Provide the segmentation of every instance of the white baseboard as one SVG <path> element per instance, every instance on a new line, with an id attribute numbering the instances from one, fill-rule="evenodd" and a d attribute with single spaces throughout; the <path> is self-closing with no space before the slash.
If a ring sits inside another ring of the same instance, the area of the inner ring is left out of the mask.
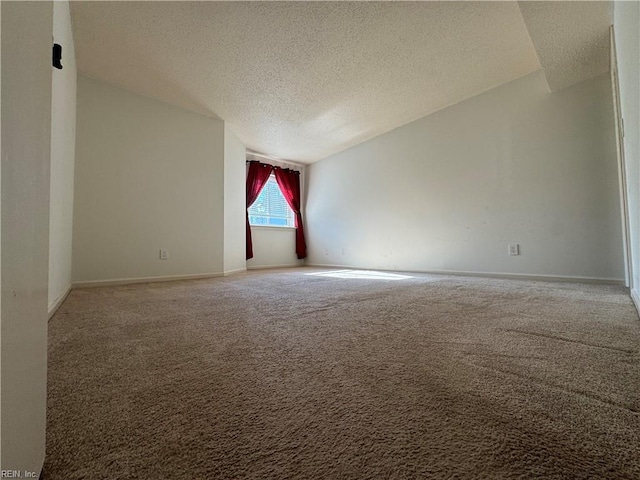
<path id="1" fill-rule="evenodd" d="M 53 316 L 72 290 L 72 285 L 69 285 L 65 291 L 50 305 L 49 304 L 48 313 L 48 319 L 51 319 Z"/>
<path id="2" fill-rule="evenodd" d="M 223 275 L 226 276 L 224 277 L 228 276 L 244 272 L 248 271 L 247 270 L 246 266 L 245 268 L 237 269 L 226 271 L 225 271 Z"/>
<path id="3" fill-rule="evenodd" d="M 247 270 L 260 270 L 269 269 L 290 268 L 296 268 L 306 266 L 303 264 L 280 264 L 278 265 L 265 265 L 249 266 L 248 265 Z"/>
<path id="4" fill-rule="evenodd" d="M 590 283 L 605 284 L 624 285 L 624 279 L 591 277 L 573 276 L 541 275 L 488 272 L 463 271 L 445 270 L 394 270 L 364 267 L 357 267 L 345 265 L 329 264 L 306 263 L 305 266 L 310 267 L 333 268 L 337 268 L 357 270 L 368 270 L 407 273 L 432 274 L 483 277 L 507 279 L 515 279 L 541 281 L 581 283 Z"/>
<path id="5" fill-rule="evenodd" d="M 638 291 L 634 289 L 630 289 L 630 294 L 636 309 L 637 310 L 639 315 L 640 315 L 640 295 Z"/>
<path id="6" fill-rule="evenodd" d="M 151 283 L 172 281 L 185 280 L 191 280 L 211 278 L 224 276 L 224 273 L 220 272 L 220 273 L 195 274 L 164 276 L 144 277 L 119 279 L 115 279 L 94 281 L 74 282 L 71 288 L 87 288 L 107 286 L 119 286 L 143 283 Z"/>

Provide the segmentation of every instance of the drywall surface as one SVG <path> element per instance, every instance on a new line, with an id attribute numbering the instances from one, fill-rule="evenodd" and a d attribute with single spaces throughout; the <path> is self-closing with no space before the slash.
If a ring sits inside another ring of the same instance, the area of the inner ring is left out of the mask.
<path id="1" fill-rule="evenodd" d="M 247 268 L 252 269 L 258 268 L 281 267 L 292 267 L 302 265 L 304 261 L 298 260 L 295 250 L 295 228 L 273 227 L 264 227 L 254 226 L 251 228 L 254 256 L 252 259 L 247 260 Z"/>
<path id="2" fill-rule="evenodd" d="M 53 19 L 52 2 L 1 2 L 2 85 L 1 214 L 1 375 L 1 470 L 15 470 L 32 472 L 38 477 L 43 464 L 45 452 L 47 337 L 47 287 L 48 281 L 50 153 L 51 143 L 51 43 Z"/>
<path id="3" fill-rule="evenodd" d="M 223 270 L 223 237 L 224 205 L 223 200 L 224 126 L 222 121 L 196 114 L 80 75 L 78 79 L 78 99 L 75 172 L 73 282 L 84 282 L 202 274 L 221 274 Z M 160 260 L 159 249 L 168 249 L 168 260 Z"/>
<path id="4" fill-rule="evenodd" d="M 522 0 L 517 3 L 546 79 L 551 90 L 555 91 L 588 79 L 607 73 L 609 69 L 609 31 L 612 20 L 612 3 L 608 1 L 536 1 Z"/>
<path id="5" fill-rule="evenodd" d="M 628 200 L 628 207 L 630 219 L 631 254 L 633 275 L 633 288 L 636 298 L 640 298 L 640 211 L 638 207 L 640 203 L 640 4 L 636 2 L 619 1 L 614 3 L 614 30 L 616 45 L 621 107 L 624 124 L 624 136 L 623 143 L 625 156 Z"/>
<path id="6" fill-rule="evenodd" d="M 50 309 L 65 295 L 71 285 L 73 218 L 74 164 L 75 154 L 76 102 L 77 76 L 71 22 L 68 1 L 54 1 L 53 6 L 53 30 L 54 42 L 62 45 L 62 58 L 63 70 L 52 69 L 52 92 L 51 159 L 49 241 L 49 286 L 48 303 Z"/>
<path id="7" fill-rule="evenodd" d="M 246 175 L 246 148 L 225 122 L 224 131 L 224 273 L 246 270 L 246 213 L 245 187 Z"/>
<path id="8" fill-rule="evenodd" d="M 91 76 L 202 113 L 215 113 L 233 124 L 236 133 L 248 147 L 285 159 L 314 161 L 449 105 L 538 69 L 540 64 L 516 2 L 288 2 L 74 2 L 72 6 L 80 69 Z"/>
<path id="9" fill-rule="evenodd" d="M 608 74 L 550 94 L 542 72 L 536 72 L 371 140 L 309 166 L 307 199 L 309 263 L 411 271 L 448 271 L 578 277 L 619 280 L 623 278 L 623 258 L 610 82 Z M 520 256 L 508 256 L 509 243 L 520 244 Z"/>

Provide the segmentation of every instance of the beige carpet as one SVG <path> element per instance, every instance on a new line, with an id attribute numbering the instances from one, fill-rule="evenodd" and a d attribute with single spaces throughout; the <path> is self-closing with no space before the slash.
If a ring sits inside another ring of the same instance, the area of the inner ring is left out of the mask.
<path id="1" fill-rule="evenodd" d="M 49 324 L 49 368 L 46 479 L 370 479 L 453 478 L 640 479 L 640 321 L 623 287 L 422 275 L 405 278 L 336 278 L 308 273 L 327 271 L 306 269 L 260 271 L 220 279 L 74 290 Z"/>

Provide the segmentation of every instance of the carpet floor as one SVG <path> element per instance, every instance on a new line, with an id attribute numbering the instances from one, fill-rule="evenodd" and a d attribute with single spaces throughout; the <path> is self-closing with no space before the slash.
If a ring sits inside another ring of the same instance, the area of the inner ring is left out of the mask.
<path id="1" fill-rule="evenodd" d="M 251 272 L 225 278 L 74 290 L 49 323 L 47 452 L 44 479 L 481 479 L 640 479 L 640 320 L 623 287 L 417 274 L 332 273 L 328 270 L 302 268 Z"/>

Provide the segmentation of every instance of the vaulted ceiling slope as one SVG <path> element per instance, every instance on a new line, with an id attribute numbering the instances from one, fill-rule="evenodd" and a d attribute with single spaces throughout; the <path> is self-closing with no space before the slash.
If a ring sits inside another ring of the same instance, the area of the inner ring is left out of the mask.
<path id="1" fill-rule="evenodd" d="M 609 71 L 609 28 L 612 23 L 613 3 L 606 1 L 561 1 L 557 2 L 541 1 L 519 1 L 519 5 L 522 15 L 544 71 L 550 90 L 557 90 Z"/>
<path id="2" fill-rule="evenodd" d="M 556 2 L 537 2 L 524 5 L 517 2 L 71 2 L 78 69 L 84 74 L 199 113 L 225 119 L 248 148 L 284 159 L 313 162 L 433 112 L 534 71 L 546 66 L 550 87 L 565 86 L 602 71 L 592 52 L 600 52 L 600 46 L 581 47 L 585 35 L 596 42 L 604 32 L 592 32 L 611 20 L 602 18 L 602 9 L 587 8 L 585 2 L 571 2 L 576 6 L 562 9 Z M 571 15 L 589 10 L 589 21 L 575 19 Z M 564 73 L 568 64 L 575 66 L 569 75 Z M 580 62 L 570 60 L 578 54 Z"/>

